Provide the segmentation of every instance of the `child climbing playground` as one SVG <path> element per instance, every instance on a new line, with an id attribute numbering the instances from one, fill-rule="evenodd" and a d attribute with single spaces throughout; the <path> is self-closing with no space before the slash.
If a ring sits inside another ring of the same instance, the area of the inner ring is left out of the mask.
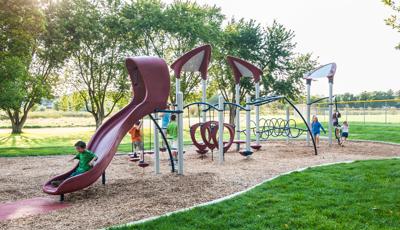
<path id="1" fill-rule="evenodd" d="M 162 126 L 162 130 L 164 134 L 166 134 L 167 128 L 169 124 L 171 115 L 170 113 L 163 113 L 161 114 Z M 162 147 L 165 148 L 166 146 L 165 142 L 163 140 L 162 145 Z M 172 108 L 169 106 L 167 106 L 166 110 L 170 110 Z"/>
<path id="2" fill-rule="evenodd" d="M 176 115 L 174 114 L 173 113 L 170 117 L 170 121 L 167 127 L 167 133 L 168 139 L 172 140 L 171 141 L 171 145 L 173 150 L 172 153 L 174 160 L 177 161 L 177 144 L 178 128 L 176 120 Z"/>
<path id="3" fill-rule="evenodd" d="M 344 121 L 342 127 L 341 126 L 342 132 L 341 137 L 341 141 L 340 145 L 343 147 L 347 140 L 349 135 L 349 125 L 347 121 Z"/>
<path id="4" fill-rule="evenodd" d="M 76 159 L 79 160 L 79 164 L 77 168 L 75 170 L 69 177 L 71 177 L 79 175 L 88 171 L 94 166 L 94 162 L 98 159 L 96 155 L 92 152 L 90 150 L 86 149 L 86 143 L 82 141 L 75 142 L 75 146 L 77 152 L 78 152 L 75 157 L 69 160 L 69 162 L 71 162 Z M 63 181 L 57 180 L 56 180 L 51 182 L 51 183 L 54 187 L 58 187 L 62 182 Z"/>
<path id="5" fill-rule="evenodd" d="M 137 158 L 138 156 L 138 151 L 143 151 L 144 146 L 143 145 L 141 127 L 142 127 L 142 123 L 143 122 L 139 121 L 138 122 L 134 124 L 134 126 L 130 129 L 128 133 L 129 133 L 131 137 L 131 141 L 133 156 L 133 158 Z"/>
<path id="6" fill-rule="evenodd" d="M 326 132 L 322 125 L 318 120 L 318 117 L 314 115 L 313 117 L 313 121 L 311 125 L 312 127 L 312 131 L 313 135 L 315 138 L 316 143 L 317 147 L 319 147 L 319 143 L 321 128 L 323 132 L 326 133 Z"/>
<path id="7" fill-rule="evenodd" d="M 339 125 L 339 119 L 341 116 L 340 112 L 336 111 L 332 114 L 332 122 L 334 127 L 340 126 Z"/>

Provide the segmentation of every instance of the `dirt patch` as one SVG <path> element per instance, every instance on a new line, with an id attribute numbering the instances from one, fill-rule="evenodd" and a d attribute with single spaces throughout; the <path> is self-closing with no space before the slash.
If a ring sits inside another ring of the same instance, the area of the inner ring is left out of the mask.
<path id="1" fill-rule="evenodd" d="M 99 181 L 93 185 L 81 191 L 66 195 L 66 202 L 70 203 L 71 207 L 47 214 L 0 222 L 0 229 L 95 229 L 124 223 L 161 214 L 216 199 L 243 190 L 264 180 L 285 172 L 305 167 L 327 163 L 351 160 L 376 159 L 400 156 L 400 146 L 361 142 L 352 142 L 343 148 L 336 145 L 332 147 L 326 147 L 326 143 L 321 143 L 318 156 L 313 155 L 313 149 L 309 147 L 302 141 L 288 143 L 284 142 L 271 142 L 264 144 L 262 150 L 253 154 L 251 158 L 247 159 L 234 152 L 226 153 L 224 165 L 219 165 L 209 157 L 202 160 L 190 148 L 185 155 L 185 176 L 179 176 L 170 172 L 166 153 L 162 155 L 161 168 L 163 174 L 159 175 L 154 174 L 151 156 L 145 156 L 151 164 L 144 171 L 134 163 L 129 161 L 127 156 L 116 156 L 107 170 L 107 183 L 104 187 Z M 74 165 L 66 162 L 72 156 L 58 156 L 56 157 L 34 157 L 0 158 L 0 202 L 4 202 L 41 196 L 48 197 L 41 190 L 41 186 L 46 180 L 55 175 L 64 172 Z"/>

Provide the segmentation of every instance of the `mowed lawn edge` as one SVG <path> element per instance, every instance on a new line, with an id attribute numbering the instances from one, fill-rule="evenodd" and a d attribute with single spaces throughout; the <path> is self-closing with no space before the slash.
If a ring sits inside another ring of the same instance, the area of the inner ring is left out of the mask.
<path id="1" fill-rule="evenodd" d="M 300 172 L 296 171 L 289 174 L 282 175 L 275 179 L 262 184 L 247 192 L 230 199 L 211 205 L 194 208 L 188 211 L 176 213 L 136 225 L 112 227 L 108 229 L 124 230 L 129 229 L 397 229 L 400 224 L 400 167 L 400 159 L 391 159 L 387 160 L 376 160 L 356 161 L 352 163 L 342 163 L 325 166 L 312 167 Z"/>

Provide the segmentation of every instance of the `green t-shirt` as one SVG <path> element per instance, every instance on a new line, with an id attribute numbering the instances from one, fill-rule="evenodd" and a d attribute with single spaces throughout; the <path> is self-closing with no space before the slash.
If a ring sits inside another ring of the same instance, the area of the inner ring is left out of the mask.
<path id="1" fill-rule="evenodd" d="M 167 131 L 168 137 L 173 138 L 171 139 L 176 140 L 178 135 L 178 130 L 177 123 L 175 121 L 171 121 L 168 125 L 167 127 Z"/>
<path id="2" fill-rule="evenodd" d="M 91 169 L 92 168 L 89 164 L 89 163 L 92 159 L 96 157 L 96 155 L 92 152 L 88 150 L 84 150 L 82 153 L 78 153 L 74 158 L 79 160 L 79 164 L 76 170 L 76 172 L 83 173 Z"/>

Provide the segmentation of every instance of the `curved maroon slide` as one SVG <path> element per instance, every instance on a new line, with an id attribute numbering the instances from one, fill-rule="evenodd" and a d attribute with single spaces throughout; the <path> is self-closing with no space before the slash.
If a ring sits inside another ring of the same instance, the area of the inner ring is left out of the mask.
<path id="1" fill-rule="evenodd" d="M 43 191 L 49 194 L 60 195 L 80 190 L 93 184 L 102 174 L 108 166 L 116 152 L 119 144 L 131 127 L 140 119 L 158 109 L 164 109 L 166 108 L 170 87 L 170 81 L 168 67 L 164 60 L 156 57 L 131 57 L 126 59 L 126 67 L 129 73 L 134 95 L 132 101 L 125 107 L 105 122 L 95 133 L 88 144 L 88 149 L 92 151 L 97 155 L 98 159 L 92 169 L 80 175 L 68 178 L 77 166 L 68 172 L 53 178 L 43 185 Z M 58 187 L 53 187 L 50 182 L 55 180 L 64 180 Z"/>

